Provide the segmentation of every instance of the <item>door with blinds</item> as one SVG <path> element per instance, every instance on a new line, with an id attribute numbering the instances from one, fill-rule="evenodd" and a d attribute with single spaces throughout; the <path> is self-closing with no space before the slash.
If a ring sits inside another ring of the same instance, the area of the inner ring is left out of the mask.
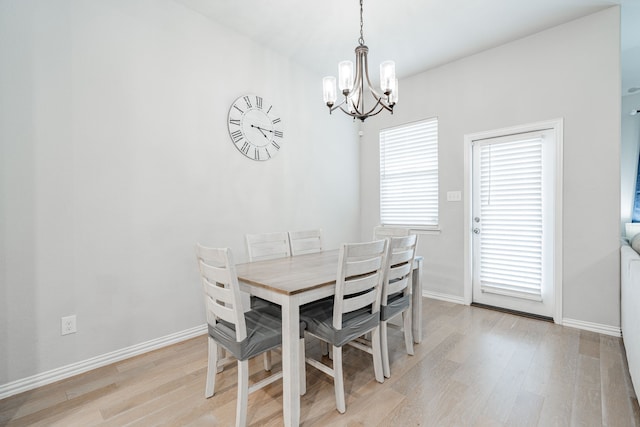
<path id="1" fill-rule="evenodd" d="M 555 144 L 553 129 L 536 131 L 472 141 L 472 248 L 473 302 L 549 317 L 553 317 L 554 303 L 553 265 L 554 235 Z"/>

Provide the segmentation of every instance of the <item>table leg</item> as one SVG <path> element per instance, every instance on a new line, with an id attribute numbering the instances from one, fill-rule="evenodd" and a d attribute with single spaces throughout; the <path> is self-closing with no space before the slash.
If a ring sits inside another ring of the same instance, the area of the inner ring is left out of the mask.
<path id="1" fill-rule="evenodd" d="M 300 371 L 299 322 L 299 302 L 296 296 L 292 296 L 284 299 L 282 306 L 282 332 L 283 336 L 282 349 L 283 391 L 283 409 L 284 425 L 287 427 L 295 427 L 299 426 L 300 418 Z"/>
<path id="2" fill-rule="evenodd" d="M 414 263 L 414 268 L 412 276 L 412 332 L 414 343 L 419 344 L 422 340 L 422 281 L 421 283 L 423 259 L 416 259 Z"/>

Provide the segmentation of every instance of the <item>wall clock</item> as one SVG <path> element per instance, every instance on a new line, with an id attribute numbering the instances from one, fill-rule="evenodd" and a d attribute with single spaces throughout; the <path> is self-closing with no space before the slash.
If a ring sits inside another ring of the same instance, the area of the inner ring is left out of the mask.
<path id="1" fill-rule="evenodd" d="M 248 94 L 237 98 L 231 105 L 228 116 L 228 129 L 232 142 L 241 153 L 252 160 L 261 161 L 266 161 L 277 155 L 281 148 L 283 137 L 282 122 L 280 116 L 272 104 L 258 95 Z"/>

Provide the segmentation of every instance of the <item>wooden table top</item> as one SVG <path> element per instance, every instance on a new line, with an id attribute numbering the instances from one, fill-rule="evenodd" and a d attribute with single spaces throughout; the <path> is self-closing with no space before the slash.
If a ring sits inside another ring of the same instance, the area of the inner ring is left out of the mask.
<path id="1" fill-rule="evenodd" d="M 317 253 L 244 263 L 236 265 L 236 271 L 239 280 L 250 284 L 268 289 L 282 294 L 291 295 L 333 284 L 336 282 L 339 250 L 330 250 Z"/>

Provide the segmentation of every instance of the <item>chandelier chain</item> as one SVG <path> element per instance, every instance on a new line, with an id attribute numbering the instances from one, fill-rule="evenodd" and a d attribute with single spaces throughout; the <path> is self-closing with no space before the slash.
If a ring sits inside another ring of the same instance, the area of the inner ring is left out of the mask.
<path id="1" fill-rule="evenodd" d="M 363 0 L 360 0 L 360 38 L 358 39 L 360 46 L 363 46 L 364 44 L 363 31 Z"/>

